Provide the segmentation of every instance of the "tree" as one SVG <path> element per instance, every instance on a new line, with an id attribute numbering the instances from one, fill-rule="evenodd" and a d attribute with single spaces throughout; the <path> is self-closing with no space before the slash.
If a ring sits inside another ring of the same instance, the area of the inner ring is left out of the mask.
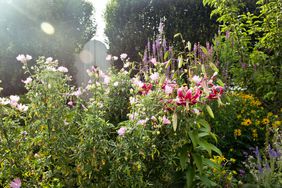
<path id="1" fill-rule="evenodd" d="M 160 21 L 160 19 L 166 17 L 165 26 L 164 30 L 169 43 L 172 43 L 174 34 L 181 32 L 184 39 L 190 40 L 192 43 L 197 42 L 204 43 L 212 39 L 212 38 L 217 31 L 217 26 L 215 23 L 215 19 L 210 19 L 210 13 L 211 11 L 209 7 L 204 7 L 201 0 L 161 0 L 111 0 L 107 7 L 105 14 L 106 24 L 106 28 L 105 32 L 109 39 L 110 53 L 117 55 L 124 52 L 128 53 L 133 60 L 139 59 L 138 52 L 143 51 L 149 37 L 154 37 L 158 32 L 158 28 Z"/>
<path id="2" fill-rule="evenodd" d="M 16 56 L 23 53 L 32 55 L 35 59 L 38 56 L 51 56 L 56 59 L 58 59 L 73 72 L 74 53 L 79 51 L 88 40 L 92 38 L 96 30 L 95 22 L 91 18 L 93 11 L 93 6 L 89 3 L 82 0 L 47 0 L 43 1 L 37 0 L 8 0 L 0 2 L 1 15 L 0 16 L 0 39 L 1 43 L 0 52 L 0 80 L 3 80 L 4 95 L 15 93 L 23 92 L 23 87 L 20 81 L 23 77 L 23 75 L 20 66 L 16 60 Z M 55 32 L 52 35 L 52 26 Z"/>
<path id="3" fill-rule="evenodd" d="M 282 32 L 281 25 L 282 13 L 281 9 L 282 5 L 282 0 L 248 0 L 246 5 L 244 6 L 245 1 L 225 0 L 226 1 L 208 0 L 204 0 L 204 2 L 214 7 L 212 14 L 218 15 L 218 21 L 222 23 L 221 28 L 222 35 L 215 39 L 215 49 L 219 60 L 221 64 L 221 70 L 225 69 L 227 74 L 231 77 L 231 83 L 247 88 L 247 92 L 250 92 L 255 95 L 261 100 L 273 111 L 279 111 L 282 105 L 282 84 L 281 80 L 282 70 L 282 65 L 281 61 L 282 55 L 281 51 L 282 47 Z M 242 3 L 244 8 L 251 5 L 253 12 L 249 12 L 248 8 L 242 9 Z M 228 36 L 224 34 L 228 32 Z"/>

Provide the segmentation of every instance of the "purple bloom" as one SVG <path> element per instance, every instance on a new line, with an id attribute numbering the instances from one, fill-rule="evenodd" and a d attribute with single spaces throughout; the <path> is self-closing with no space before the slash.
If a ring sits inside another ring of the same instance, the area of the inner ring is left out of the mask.
<path id="1" fill-rule="evenodd" d="M 245 175 L 245 171 L 243 169 L 239 169 L 239 174 L 240 176 L 244 176 Z"/>
<path id="2" fill-rule="evenodd" d="M 121 127 L 117 132 L 119 136 L 124 136 L 124 135 L 126 132 L 127 128 L 125 127 Z"/>
<path id="3" fill-rule="evenodd" d="M 10 187 L 13 188 L 20 188 L 21 186 L 21 180 L 19 178 L 15 178 L 10 184 Z"/>
<path id="4" fill-rule="evenodd" d="M 271 149 L 271 146 L 269 146 L 269 151 L 268 149 L 269 157 L 274 158 L 278 158 L 280 156 L 279 152 L 275 151 L 272 147 Z"/>

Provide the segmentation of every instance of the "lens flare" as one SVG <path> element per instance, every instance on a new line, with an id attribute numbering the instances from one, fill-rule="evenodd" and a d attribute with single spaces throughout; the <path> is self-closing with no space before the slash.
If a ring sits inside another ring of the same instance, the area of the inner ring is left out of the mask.
<path id="1" fill-rule="evenodd" d="M 42 22 L 41 24 L 41 28 L 43 32 L 49 35 L 53 35 L 55 33 L 55 29 L 50 23 L 46 22 Z"/>

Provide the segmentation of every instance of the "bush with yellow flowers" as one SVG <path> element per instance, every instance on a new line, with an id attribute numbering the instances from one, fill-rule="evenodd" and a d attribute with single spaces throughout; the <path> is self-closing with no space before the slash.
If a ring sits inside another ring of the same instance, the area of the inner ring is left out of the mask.
<path id="1" fill-rule="evenodd" d="M 233 168 L 239 169 L 242 165 L 242 161 L 246 160 L 246 155 L 250 152 L 252 148 L 259 147 L 264 147 L 268 142 L 271 138 L 273 133 L 273 129 L 281 128 L 281 110 L 272 112 L 268 110 L 263 106 L 262 102 L 252 95 L 246 93 L 240 92 L 230 92 L 225 100 L 225 105 L 218 107 L 217 104 L 214 104 L 213 109 L 220 108 L 220 111 L 215 109 L 215 118 L 209 120 L 212 126 L 214 131 L 219 137 L 218 147 L 222 150 L 224 155 L 228 158 L 232 158 L 236 159 L 236 165 L 234 162 Z"/>

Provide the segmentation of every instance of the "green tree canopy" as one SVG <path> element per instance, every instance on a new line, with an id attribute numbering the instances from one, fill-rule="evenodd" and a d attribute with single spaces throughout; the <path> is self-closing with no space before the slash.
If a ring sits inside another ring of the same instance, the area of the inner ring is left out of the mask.
<path id="1" fill-rule="evenodd" d="M 172 43 L 174 34 L 181 32 L 184 39 L 190 40 L 192 42 L 198 42 L 205 43 L 206 41 L 210 41 L 216 32 L 218 27 L 215 23 L 215 19 L 210 19 L 210 13 L 211 11 L 209 7 L 204 7 L 201 0 L 124 0 L 111 0 L 107 7 L 105 15 L 106 23 L 106 28 L 105 32 L 109 39 L 110 49 L 110 53 L 117 55 L 124 52 L 128 53 L 133 60 L 138 58 L 137 53 L 143 51 L 149 37 L 155 36 L 158 32 L 158 28 L 161 18 L 166 17 L 165 26 L 164 30 L 169 43 Z"/>
<path id="2" fill-rule="evenodd" d="M 73 71 L 74 53 L 79 51 L 86 42 L 93 37 L 96 30 L 95 22 L 91 18 L 93 11 L 93 6 L 89 3 L 82 0 L 24 0 L 7 0 L 3 1 L 0 1 L 0 39 L 1 43 L 0 52 L 0 80 L 2 80 L 4 89 L 3 94 L 5 95 L 16 92 L 20 92 L 23 85 L 20 81 L 23 77 L 19 63 L 15 61 L 18 54 L 30 54 L 35 58 L 38 56 L 51 56 L 56 59 L 59 59 L 61 63 L 69 68 Z M 54 34 L 48 34 L 42 30 L 42 23 L 49 23 L 46 28 L 48 33 L 48 26 L 54 28 Z"/>

